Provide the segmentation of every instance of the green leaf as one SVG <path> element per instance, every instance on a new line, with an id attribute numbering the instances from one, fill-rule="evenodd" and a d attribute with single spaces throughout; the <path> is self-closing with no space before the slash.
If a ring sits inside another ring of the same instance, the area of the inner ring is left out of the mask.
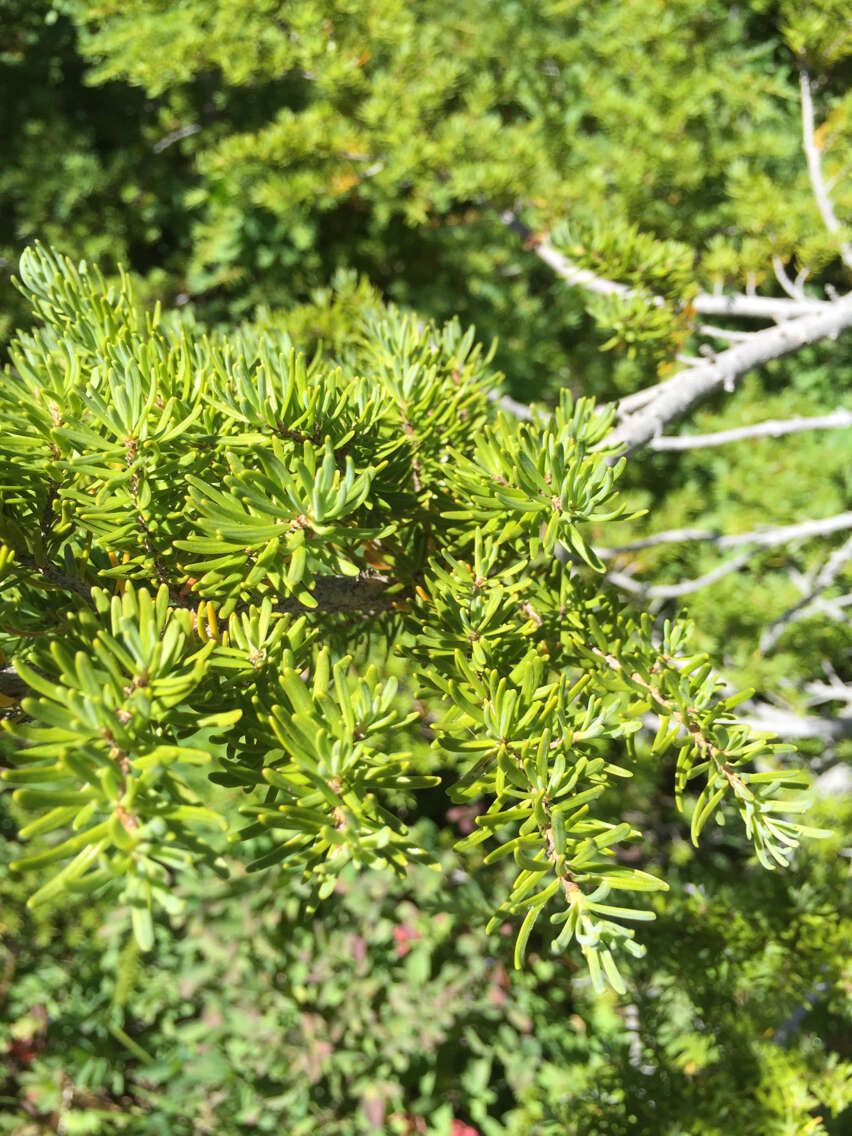
<path id="1" fill-rule="evenodd" d="M 533 907 L 526 915 L 521 925 L 516 941 L 514 952 L 514 965 L 516 969 L 522 969 L 525 957 L 528 940 L 531 932 L 541 909 L 540 907 Z"/>

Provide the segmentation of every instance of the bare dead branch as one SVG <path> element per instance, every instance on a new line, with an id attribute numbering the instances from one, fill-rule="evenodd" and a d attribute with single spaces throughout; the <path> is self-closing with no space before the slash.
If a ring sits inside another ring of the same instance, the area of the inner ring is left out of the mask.
<path id="1" fill-rule="evenodd" d="M 815 136 L 815 125 L 811 83 L 805 64 L 801 59 L 799 65 L 802 117 L 802 131 L 803 143 L 811 185 L 819 212 L 825 226 L 834 235 L 843 229 L 835 213 L 830 196 L 823 179 L 820 147 Z M 841 241 L 838 248 L 839 254 L 845 266 L 852 271 L 852 242 Z"/>
<path id="2" fill-rule="evenodd" d="M 768 420 L 751 425 L 708 434 L 656 437 L 648 443 L 650 448 L 659 451 L 678 451 L 717 446 L 757 437 L 775 437 L 810 430 L 842 429 L 852 426 L 852 411 L 841 407 L 829 414 L 811 417 L 796 416 L 785 420 Z"/>
<path id="3" fill-rule="evenodd" d="M 847 562 L 852 556 L 852 537 L 848 537 L 844 543 L 830 555 L 814 579 L 811 590 L 764 629 L 759 641 L 759 648 L 765 654 L 774 647 L 787 627 L 798 619 L 805 615 L 816 599 L 833 584 Z"/>
<path id="4" fill-rule="evenodd" d="M 832 701 L 838 701 L 852 706 L 852 684 L 845 684 L 837 680 L 830 682 L 823 682 L 815 681 L 805 684 L 805 691 L 810 695 L 809 702 L 812 706 Z"/>
<path id="5" fill-rule="evenodd" d="M 694 405 L 720 388 L 732 389 L 741 377 L 754 368 L 798 350 L 803 346 L 827 338 L 834 338 L 852 324 L 852 293 L 813 313 L 758 332 L 747 341 L 736 345 L 678 375 L 676 381 L 670 381 L 656 398 L 640 410 L 624 419 L 606 439 L 606 446 L 620 445 L 622 454 L 629 453 L 659 435 L 667 423 L 682 416 Z"/>
<path id="6" fill-rule="evenodd" d="M 770 547 L 814 536 L 822 536 L 852 528 L 852 510 L 820 519 L 809 520 L 786 526 L 761 528 L 744 533 L 726 535 L 709 530 L 683 528 L 663 531 L 621 546 L 596 550 L 600 558 L 607 559 L 628 552 L 636 551 L 662 544 L 698 541 L 710 542 L 721 549 L 750 545 Z"/>
<path id="7" fill-rule="evenodd" d="M 795 739 L 816 738 L 828 743 L 835 742 L 852 736 L 852 715 L 842 715 L 837 717 L 805 716 L 766 704 L 745 703 L 738 712 L 742 711 L 740 721 L 757 729 L 770 731 L 786 739 Z"/>
<path id="8" fill-rule="evenodd" d="M 201 130 L 201 126 L 197 124 L 188 124 L 188 125 L 178 128 L 170 132 L 153 144 L 152 149 L 154 153 L 160 153 L 175 143 L 180 141 L 197 133 Z"/>
<path id="9" fill-rule="evenodd" d="M 774 272 L 779 283 L 788 296 L 794 300 L 799 301 L 806 299 L 802 288 L 792 281 L 788 275 L 782 259 L 777 254 L 772 256 L 772 263 Z"/>
<path id="10" fill-rule="evenodd" d="M 778 321 L 793 319 L 823 310 L 829 302 L 808 297 L 798 300 L 780 297 L 766 297 L 748 293 L 737 293 L 732 295 L 707 293 L 701 293 L 691 302 L 696 312 L 704 315 L 764 319 Z"/>
<path id="11" fill-rule="evenodd" d="M 623 418 L 650 403 L 674 383 L 675 379 L 669 379 L 657 384 L 644 388 L 618 399 L 616 405 L 616 413 L 618 418 Z"/>
<path id="12" fill-rule="evenodd" d="M 645 585 L 624 573 L 613 571 L 607 573 L 605 578 L 620 588 L 646 598 L 663 600 L 677 598 L 695 592 L 717 581 L 726 575 L 741 568 L 756 552 L 752 549 L 739 555 L 696 578 L 684 580 L 674 585 Z"/>
<path id="13" fill-rule="evenodd" d="M 848 595 L 828 598 L 823 595 L 816 596 L 811 602 L 812 609 L 826 615 L 832 619 L 842 622 L 847 618 L 845 610 L 852 602 L 852 596 Z M 789 568 L 787 574 L 802 596 L 808 595 L 812 590 L 812 582 L 810 578 L 794 568 Z"/>
<path id="14" fill-rule="evenodd" d="M 721 339 L 731 343 L 749 340 L 755 332 L 747 332 L 739 331 L 723 328 L 708 324 L 702 324 L 696 329 L 700 334 L 712 338 Z"/>
<path id="15" fill-rule="evenodd" d="M 497 405 L 498 407 L 514 417 L 525 420 L 531 420 L 533 416 L 530 407 L 514 399 L 507 395 L 501 395 L 498 391 L 490 390 L 487 396 L 489 400 Z"/>

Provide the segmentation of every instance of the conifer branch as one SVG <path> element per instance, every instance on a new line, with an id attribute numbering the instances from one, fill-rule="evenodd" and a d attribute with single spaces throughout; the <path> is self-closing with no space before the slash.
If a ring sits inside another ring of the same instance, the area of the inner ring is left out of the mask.
<path id="1" fill-rule="evenodd" d="M 18 565 L 40 578 L 45 584 L 73 594 L 90 603 L 92 585 L 50 564 L 40 564 L 33 556 L 15 551 L 15 559 Z"/>
<path id="2" fill-rule="evenodd" d="M 785 298 L 760 297 L 751 293 L 731 295 L 700 293 L 689 304 L 698 313 L 720 316 L 740 316 L 774 320 L 779 325 L 752 333 L 732 332 L 728 335 L 724 329 L 703 325 L 703 333 L 727 339 L 734 345 L 705 359 L 689 361 L 689 365 L 673 378 L 619 399 L 618 414 L 623 420 L 610 437 L 609 442 L 624 445 L 623 454 L 651 441 L 669 423 L 720 386 L 730 387 L 749 370 L 825 337 L 835 337 L 852 323 L 852 295 L 829 301 L 808 299 L 802 291 L 801 276 L 784 288 L 792 294 Z M 501 215 L 505 225 L 524 239 L 525 243 L 563 279 L 598 295 L 630 298 L 641 294 L 624 284 L 579 267 L 552 246 L 547 238 L 536 234 L 510 210 Z M 528 408 L 511 400 L 500 404 L 516 417 L 527 417 Z M 662 308 L 668 302 L 659 295 L 646 296 L 649 303 Z M 662 444 L 656 448 L 687 448 L 677 445 Z"/>
<path id="3" fill-rule="evenodd" d="M 0 667 L 0 696 L 13 701 L 18 701 L 28 693 L 29 688 L 12 664 L 5 664 Z"/>
<path id="4" fill-rule="evenodd" d="M 391 590 L 395 582 L 388 576 L 376 573 L 363 572 L 356 576 L 332 575 L 317 577 L 311 593 L 317 602 L 317 609 L 324 614 L 354 614 L 373 615 L 390 609 L 400 598 L 399 592 Z M 40 576 L 47 584 L 78 596 L 90 603 L 92 587 L 101 585 L 90 584 L 51 565 L 41 565 L 29 554 L 16 553 L 16 561 L 23 568 Z M 300 614 L 310 610 L 295 597 L 284 596 L 277 599 L 272 609 L 279 614 Z M 205 597 L 183 594 L 174 586 L 169 590 L 175 606 L 190 608 Z M 249 606 L 241 603 L 235 610 L 245 610 Z"/>
<path id="5" fill-rule="evenodd" d="M 746 766 L 778 747 L 737 723 L 705 656 L 684 656 L 687 627 L 672 621 L 661 629 L 610 594 L 601 606 L 562 572 L 557 589 L 528 570 L 540 553 L 551 557 L 560 543 L 597 572 L 604 568 L 583 534 L 584 525 L 624 517 L 606 447 L 614 415 L 564 391 L 554 412 L 522 427 L 486 417 L 487 360 L 455 323 L 433 329 L 388 308 L 347 368 L 311 370 L 296 353 L 272 355 L 271 343 L 235 336 L 234 360 L 201 338 L 192 366 L 210 365 L 208 382 L 174 396 L 176 357 L 168 342 L 129 321 L 130 285 L 118 304 L 100 279 L 37 247 L 22 258 L 21 274 L 48 326 L 0 397 L 14 443 L 3 454 L 26 492 L 13 502 L 0 569 L 24 585 L 28 622 L 39 622 L 32 591 L 58 589 L 41 608 L 69 607 L 60 635 L 45 627 L 4 672 L 5 729 L 16 741 L 15 764 L 2 772 L 20 806 L 37 814 L 25 836 L 62 829 L 61 840 L 14 863 L 22 869 L 63 863 L 29 899 L 33 906 L 124 876 L 140 950 L 154 946 L 153 903 L 170 910 L 162 865 L 214 863 L 220 844 L 195 834 L 196 825 L 229 833 L 229 844 L 268 835 L 264 849 L 247 848 L 250 873 L 284 862 L 329 896 L 345 862 L 399 868 L 432 860 L 380 797 L 385 792 L 434 788 L 440 777 L 411 763 L 408 728 L 420 714 L 397 709 L 399 684 L 362 653 L 340 653 L 340 641 L 359 642 L 363 616 L 393 610 L 387 645 L 401 631 L 420 683 L 442 701 L 434 735 L 451 751 L 467 755 L 457 799 L 493 798 L 467 845 L 497 840 L 489 857 L 512 853 L 517 869 L 509 895 L 495 906 L 490 927 L 522 914 L 514 961 L 520 967 L 533 926 L 550 903 L 558 948 L 578 942 L 595 988 L 627 989 L 612 952 L 642 953 L 628 924 L 654 912 L 600 903 L 601 891 L 664 891 L 666 882 L 610 859 L 638 831 L 585 811 L 625 769 L 598 756 L 599 738 L 626 747 L 650 696 L 663 723 L 653 752 L 670 750 L 685 726 L 690 744 L 677 746 L 676 800 L 698 789 L 690 827 L 694 843 L 725 798 L 740 813 L 761 864 L 786 864 L 807 828 L 785 818 L 806 806 L 786 793 L 804 780 L 797 771 L 771 782 Z M 87 400 L 63 387 L 46 406 L 41 386 L 51 370 L 52 329 L 80 326 L 80 342 L 67 335 L 83 383 L 92 355 L 122 362 Z M 55 462 L 64 460 L 75 481 L 67 490 L 68 520 L 79 527 L 71 548 L 98 546 L 97 565 L 60 557 L 50 529 Z M 247 790 L 237 824 L 185 780 L 182 764 L 211 765 L 210 784 Z M 418 558 L 417 582 L 384 575 L 383 543 Z M 137 478 L 137 438 L 162 439 L 160 478 Z M 426 510 L 406 486 L 413 467 L 417 491 L 437 481 L 448 507 Z M 183 568 L 156 565 L 156 545 L 190 554 Z M 547 616 L 568 626 L 553 655 L 544 640 Z M 39 530 L 49 564 L 39 564 L 20 533 Z M 115 477 L 108 457 L 122 449 L 134 465 Z M 113 577 L 142 571 L 162 577 L 155 594 L 147 582 Z M 215 745 L 193 745 L 196 725 L 216 731 Z M 338 612 L 343 628 L 312 617 Z M 32 689 L 19 712 L 22 678 Z M 197 451 L 217 439 L 215 458 Z M 342 451 L 357 434 L 357 455 Z"/>
<path id="6" fill-rule="evenodd" d="M 635 294 L 634 290 L 625 284 L 602 277 L 591 271 L 579 267 L 552 246 L 545 236 L 536 234 L 511 211 L 505 211 L 501 216 L 503 223 L 512 231 L 521 237 L 526 247 L 534 250 L 537 256 L 567 282 L 599 295 L 629 298 Z M 648 299 L 656 306 L 664 306 L 665 302 L 662 297 L 653 296 Z"/>
<path id="7" fill-rule="evenodd" d="M 729 294 L 701 292 L 690 301 L 690 307 L 697 313 L 708 315 L 780 320 L 797 318 L 824 310 L 831 302 L 804 297 L 796 299 L 757 296 L 750 293 Z M 533 250 L 539 258 L 569 283 L 602 296 L 629 298 L 642 294 L 623 283 L 611 280 L 574 264 L 570 259 L 555 249 L 546 236 L 537 234 L 511 211 L 502 213 L 503 223 L 523 239 L 525 246 Z M 644 294 L 649 303 L 657 307 L 668 306 L 664 297 Z"/>
<path id="8" fill-rule="evenodd" d="M 356 577 L 340 576 L 317 577 L 311 594 L 317 601 L 317 610 L 324 614 L 339 614 L 368 617 L 390 610 L 400 601 L 400 592 L 392 589 L 394 582 L 386 575 L 363 573 Z M 39 568 L 30 557 L 20 555 L 16 558 L 21 566 L 37 572 L 51 585 L 73 593 L 91 603 L 91 586 L 53 567 Z M 0 696 L 17 702 L 29 692 L 29 687 L 10 663 L 0 667 Z M 271 610 L 278 614 L 300 615 L 311 610 L 294 597 L 283 597 L 273 604 Z M 194 608 L 201 598 L 181 594 L 170 588 L 171 597 L 176 607 Z M 237 604 L 236 612 L 247 611 L 249 604 Z"/>

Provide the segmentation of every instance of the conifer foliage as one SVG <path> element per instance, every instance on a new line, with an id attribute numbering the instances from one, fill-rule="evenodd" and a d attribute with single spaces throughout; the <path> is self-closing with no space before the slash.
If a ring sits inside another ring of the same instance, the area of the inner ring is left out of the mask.
<path id="1" fill-rule="evenodd" d="M 296 1136 L 840 1136 L 849 1130 L 849 893 L 852 526 L 847 375 L 852 373 L 852 35 L 843 0 L 240 0 L 0 0 L 0 664 L 0 1133 L 190 1136 L 266 1132 Z"/>
<path id="2" fill-rule="evenodd" d="M 492 925 L 514 922 L 519 968 L 533 927 L 547 928 L 553 951 L 581 950 L 596 988 L 623 989 L 618 956 L 644 950 L 633 924 L 655 917 L 642 896 L 666 889 L 666 881 L 630 865 L 620 853 L 643 834 L 628 820 L 605 820 L 637 761 L 633 737 L 649 713 L 659 722 L 652 754 L 672 760 L 678 805 L 696 843 L 706 825 L 739 817 L 764 867 L 784 866 L 802 835 L 803 774 L 780 761 L 770 736 L 740 724 L 712 661 L 689 650 L 687 626 L 636 616 L 606 583 L 587 528 L 626 516 L 616 486 L 624 466 L 607 443 L 614 413 L 571 397 L 523 422 L 491 408 L 489 358 L 457 322 L 436 328 L 387 307 L 373 313 L 335 361 L 299 354 L 284 333 L 201 337 L 178 321 L 139 312 L 128 280 L 111 288 L 94 269 L 33 246 L 20 262 L 21 286 L 36 311 L 37 327 L 17 338 L 1 392 L 3 645 L 14 680 L 29 688 L 6 714 L 7 783 L 32 818 L 21 837 L 52 837 L 16 866 L 42 874 L 31 906 L 97 894 L 129 904 L 139 947 L 153 946 L 152 915 L 176 910 L 173 881 L 189 870 L 227 871 L 239 859 L 251 873 L 279 864 L 308 880 L 315 901 L 331 896 L 343 866 L 406 868 L 430 859 L 409 832 L 419 793 L 442 783 L 455 802 L 478 802 L 475 828 L 459 847 L 486 864 L 506 857 L 513 865 L 510 889 L 492 913 Z M 405 744 L 411 727 L 424 714 L 434 742 L 430 757 L 413 757 Z M 395 653 L 409 659 L 400 683 L 389 661 Z"/>

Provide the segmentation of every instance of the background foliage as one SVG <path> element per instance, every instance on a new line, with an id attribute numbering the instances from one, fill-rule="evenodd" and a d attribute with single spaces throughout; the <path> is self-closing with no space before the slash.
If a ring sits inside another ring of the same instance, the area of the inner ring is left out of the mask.
<path id="1" fill-rule="evenodd" d="M 37 237 L 74 256 L 131 265 L 143 298 L 177 306 L 187 327 L 287 329 L 298 345 L 335 355 L 382 297 L 439 321 L 457 313 L 489 345 L 516 398 L 553 400 L 562 386 L 608 399 L 664 377 L 674 351 L 691 347 L 678 321 L 638 329 L 631 313 L 564 285 L 500 221 L 500 209 L 524 205 L 525 217 L 586 266 L 677 299 L 718 282 L 775 291 L 770 258 L 811 270 L 811 282 L 849 288 L 815 211 L 801 150 L 795 53 L 804 52 L 817 79 L 828 173 L 840 174 L 849 156 L 849 35 L 845 6 L 831 3 L 519 3 L 315 2 L 1 0 L 0 96 L 10 125 L 0 144 L 0 256 L 8 278 L 23 247 Z M 414 870 L 406 881 L 349 875 L 311 919 L 275 879 L 183 882 L 184 911 L 156 924 L 156 965 L 136 956 L 126 910 L 109 917 L 92 907 L 48 915 L 21 906 L 34 884 L 2 869 L 4 1124 L 8 1132 L 349 1132 L 519 1133 L 839 1133 L 848 1125 L 848 915 L 844 852 L 848 806 L 824 799 L 813 820 L 836 828 L 782 876 L 759 873 L 721 832 L 697 852 L 686 841 L 671 798 L 672 769 L 647 763 L 628 790 L 648 838 L 647 864 L 671 883 L 664 911 L 647 932 L 648 956 L 630 962 L 627 996 L 595 997 L 583 975 L 532 939 L 527 970 L 511 971 L 511 934 L 482 935 L 479 916 L 507 886 L 498 866 L 472 880 L 449 848 L 471 819 L 436 795 L 418 831 L 443 871 Z M 848 437 L 839 431 L 682 454 L 644 453 L 630 462 L 622 480 L 630 506 L 652 509 L 655 529 L 692 525 L 736 532 L 849 508 Z M 688 598 L 700 646 L 726 665 L 726 677 L 801 710 L 805 685 L 831 671 L 850 681 L 848 629 L 817 612 L 791 626 L 769 654 L 756 649 L 760 629 L 799 598 L 788 569 L 815 570 L 832 545 L 820 542 L 764 551 L 743 570 Z M 851 364 L 849 336 L 774 363 L 694 414 L 696 432 L 833 408 Z M 714 566 L 719 554 L 701 544 L 665 546 L 639 553 L 630 569 L 658 583 L 696 576 Z M 5 339 L 30 316 L 4 279 L 0 331 Z M 19 811 L 3 797 L 4 862 L 18 858 Z M 818 771 L 850 752 L 808 741 L 804 748 Z M 852 212 L 852 182 L 841 177 L 833 192 L 839 216 Z M 419 726 L 412 726 L 409 749 L 425 750 Z M 647 522 L 624 523 L 624 542 Z"/>

